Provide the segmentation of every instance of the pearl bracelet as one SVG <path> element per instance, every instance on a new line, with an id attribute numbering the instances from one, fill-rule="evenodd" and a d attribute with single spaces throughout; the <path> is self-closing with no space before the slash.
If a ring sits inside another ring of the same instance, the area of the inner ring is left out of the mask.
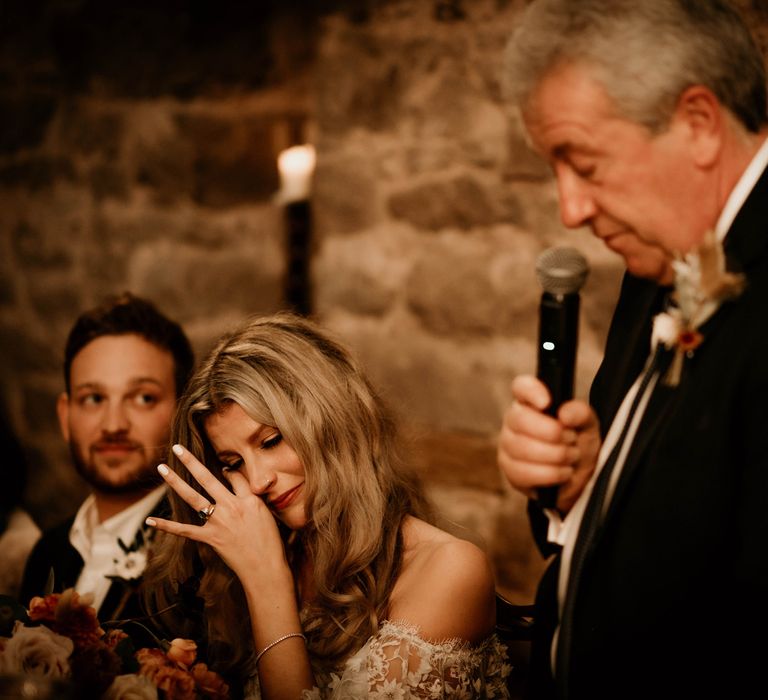
<path id="1" fill-rule="evenodd" d="M 282 636 L 275 640 L 270 643 L 259 652 L 256 656 L 255 660 L 255 664 L 257 665 L 261 657 L 269 650 L 280 643 L 292 637 L 301 637 L 306 644 L 306 637 L 301 633 L 294 632 Z"/>

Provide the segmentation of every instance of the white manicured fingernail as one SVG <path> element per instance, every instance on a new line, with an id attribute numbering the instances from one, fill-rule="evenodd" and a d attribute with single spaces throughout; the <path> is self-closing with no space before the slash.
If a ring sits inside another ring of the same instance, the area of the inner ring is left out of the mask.
<path id="1" fill-rule="evenodd" d="M 156 526 L 156 521 L 152 518 L 146 518 L 145 523 L 147 525 L 152 527 Z"/>
<path id="2" fill-rule="evenodd" d="M 175 444 L 177 445 L 173 445 L 172 450 L 177 456 L 181 456 L 183 453 L 183 449 L 181 445 Z"/>
<path id="3" fill-rule="evenodd" d="M 162 464 L 160 464 L 157 468 L 158 471 L 161 475 L 166 476 L 168 475 L 170 470 L 169 469 L 166 465 Z"/>

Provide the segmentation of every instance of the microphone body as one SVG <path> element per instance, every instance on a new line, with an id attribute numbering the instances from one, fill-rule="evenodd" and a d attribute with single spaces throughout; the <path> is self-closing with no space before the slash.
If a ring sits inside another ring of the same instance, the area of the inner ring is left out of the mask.
<path id="1" fill-rule="evenodd" d="M 552 400 L 545 413 L 555 416 L 561 404 L 573 398 L 578 337 L 580 302 L 579 291 L 585 281 L 589 270 L 586 260 L 579 252 L 571 248 L 554 248 L 543 251 L 537 263 L 537 274 L 544 290 L 541 297 L 539 316 L 539 335 L 537 365 L 537 378 L 547 386 Z M 538 499 L 542 507 L 555 508 L 559 486 L 538 488 Z"/>
<path id="2" fill-rule="evenodd" d="M 557 295 L 545 292 L 541 296 L 539 323 L 539 340 L 537 370 L 537 377 L 548 387 L 552 400 L 546 412 L 554 416 L 561 404 L 573 398 L 576 354 L 577 352 L 580 297 L 577 293 Z"/>

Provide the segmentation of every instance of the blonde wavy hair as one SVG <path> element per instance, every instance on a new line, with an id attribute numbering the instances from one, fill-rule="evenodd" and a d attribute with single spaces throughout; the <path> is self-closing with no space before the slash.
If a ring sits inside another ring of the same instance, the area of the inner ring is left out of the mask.
<path id="1" fill-rule="evenodd" d="M 414 474 L 404 465 L 394 419 L 351 355 L 313 322 L 288 314 L 252 319 L 220 341 L 195 373 L 179 406 L 173 428 L 173 442 L 184 445 L 222 481 L 227 484 L 204 429 L 205 418 L 235 402 L 256 422 L 276 427 L 297 454 L 305 470 L 305 497 L 308 525 L 293 534 L 279 522 L 294 575 L 304 561 L 312 561 L 316 597 L 304 612 L 303 623 L 310 653 L 318 664 L 331 668 L 364 644 L 387 615 L 388 601 L 400 569 L 402 557 L 401 525 L 408 514 L 431 521 L 431 512 Z M 160 610 L 170 605 L 180 584 L 201 573 L 198 594 L 205 602 L 205 633 L 212 649 L 227 649 L 214 664 L 224 671 L 243 671 L 252 653 L 251 633 L 243 589 L 235 576 L 209 546 L 160 533 L 144 580 L 149 607 Z M 172 492 L 172 517 L 177 521 L 199 524 L 195 511 Z M 172 454 L 170 466 L 195 489 L 205 493 Z M 174 631 L 184 630 L 185 619 L 172 620 Z"/>

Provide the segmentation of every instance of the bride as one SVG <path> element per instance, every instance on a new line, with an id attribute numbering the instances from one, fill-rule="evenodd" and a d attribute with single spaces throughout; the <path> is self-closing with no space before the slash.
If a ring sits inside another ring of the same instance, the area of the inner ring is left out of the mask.
<path id="1" fill-rule="evenodd" d="M 494 634 L 495 606 L 494 580 L 485 554 L 474 545 L 448 534 L 429 523 L 429 510 L 413 476 L 403 467 L 393 420 L 349 353 L 312 323 L 288 314 L 252 320 L 219 342 L 193 378 L 176 416 L 171 463 L 157 467 L 172 491 L 173 520 L 151 518 L 147 522 L 162 532 L 145 578 L 155 606 L 166 606 L 181 583 L 199 574 L 199 594 L 205 601 L 204 634 L 215 669 L 241 676 L 248 697 L 275 698 L 506 698 L 505 677 L 509 672 L 504 649 Z"/>

